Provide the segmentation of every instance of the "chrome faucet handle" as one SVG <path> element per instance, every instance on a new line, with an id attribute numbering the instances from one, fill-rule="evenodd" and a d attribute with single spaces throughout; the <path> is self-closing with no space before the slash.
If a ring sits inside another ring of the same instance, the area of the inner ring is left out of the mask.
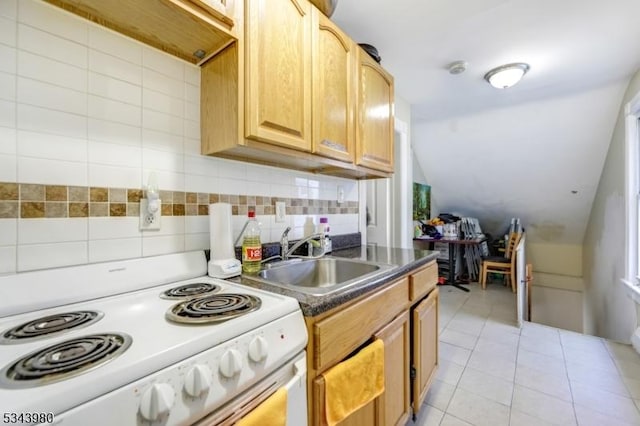
<path id="1" fill-rule="evenodd" d="M 280 242 L 281 250 L 281 256 L 285 261 L 287 258 L 287 252 L 289 244 L 288 237 L 288 235 L 289 231 L 290 233 L 291 227 L 287 227 L 283 232 L 281 236 Z"/>

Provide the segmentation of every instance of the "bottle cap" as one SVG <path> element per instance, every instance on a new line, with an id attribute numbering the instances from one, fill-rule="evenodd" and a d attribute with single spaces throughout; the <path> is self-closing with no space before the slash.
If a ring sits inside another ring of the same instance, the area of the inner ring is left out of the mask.
<path id="1" fill-rule="evenodd" d="M 325 217 L 321 217 L 320 219 L 320 223 L 328 223 L 328 218 Z"/>
<path id="2" fill-rule="evenodd" d="M 255 216 L 255 211 L 248 211 L 248 217 L 250 218 L 254 218 Z"/>

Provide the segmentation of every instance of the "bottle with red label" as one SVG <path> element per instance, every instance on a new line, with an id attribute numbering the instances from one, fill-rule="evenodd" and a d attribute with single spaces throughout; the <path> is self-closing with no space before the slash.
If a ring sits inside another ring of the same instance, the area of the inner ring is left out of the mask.
<path id="1" fill-rule="evenodd" d="M 248 223 L 245 230 L 242 246 L 242 272 L 246 274 L 256 274 L 260 271 L 262 256 L 262 248 L 260 238 L 260 228 L 259 223 L 255 220 L 255 211 L 248 211 Z"/>

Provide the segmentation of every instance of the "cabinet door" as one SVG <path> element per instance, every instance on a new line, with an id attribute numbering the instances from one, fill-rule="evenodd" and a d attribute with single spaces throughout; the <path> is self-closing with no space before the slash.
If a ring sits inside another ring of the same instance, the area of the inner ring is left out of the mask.
<path id="1" fill-rule="evenodd" d="M 410 399 L 410 373 L 409 369 L 410 353 L 410 344 L 409 313 L 405 312 L 399 316 L 374 336 L 382 340 L 384 344 L 385 392 L 376 399 L 376 424 L 381 426 L 404 425 L 409 417 Z"/>
<path id="2" fill-rule="evenodd" d="M 324 402 L 325 402 L 325 384 L 324 377 L 320 376 L 313 380 L 312 393 L 313 391 L 312 407 L 313 417 L 310 423 L 315 426 L 323 426 L 327 425 Z M 339 422 L 339 426 L 360 426 L 367 425 L 376 426 L 376 401 L 375 399 L 351 414 L 346 418 Z"/>
<path id="3" fill-rule="evenodd" d="M 311 66 L 310 37 L 311 29 L 310 4 L 305 0 L 253 0 L 246 2 L 246 54 L 245 131 L 246 137 L 265 142 L 305 151 L 311 151 Z"/>
<path id="4" fill-rule="evenodd" d="M 354 159 L 354 140 L 355 136 L 353 111 L 355 102 L 354 81 L 356 76 L 355 59 L 355 43 L 347 36 L 321 12 L 313 7 L 312 16 L 312 53 L 313 87 L 312 95 L 313 127 L 312 149 L 313 153 L 348 162 L 353 163 Z"/>
<path id="5" fill-rule="evenodd" d="M 394 117 L 393 113 L 394 91 L 392 76 L 383 69 L 363 50 L 359 48 L 358 53 L 359 60 L 358 83 L 358 119 L 356 139 L 356 164 L 378 170 L 393 172 L 393 151 Z"/>
<path id="6" fill-rule="evenodd" d="M 234 0 L 187 0 L 188 2 L 196 5 L 207 12 L 217 20 L 229 28 L 232 28 L 234 24 L 233 18 L 234 12 Z"/>
<path id="7" fill-rule="evenodd" d="M 415 371 L 415 377 L 413 380 L 413 413 L 417 414 L 423 402 L 430 385 L 435 375 L 438 363 L 438 315 L 439 293 L 437 287 L 421 302 L 412 310 L 413 333 L 412 364 Z"/>

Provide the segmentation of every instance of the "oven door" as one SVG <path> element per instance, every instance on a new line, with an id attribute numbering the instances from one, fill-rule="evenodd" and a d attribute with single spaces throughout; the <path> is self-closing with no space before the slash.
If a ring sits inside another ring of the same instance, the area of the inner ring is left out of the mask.
<path id="1" fill-rule="evenodd" d="M 246 392 L 200 420 L 193 426 L 225 426 L 234 424 L 251 412 L 278 390 L 284 387 L 287 391 L 287 426 L 307 426 L 306 355 L 303 351 L 265 379 L 260 382 Z"/>

